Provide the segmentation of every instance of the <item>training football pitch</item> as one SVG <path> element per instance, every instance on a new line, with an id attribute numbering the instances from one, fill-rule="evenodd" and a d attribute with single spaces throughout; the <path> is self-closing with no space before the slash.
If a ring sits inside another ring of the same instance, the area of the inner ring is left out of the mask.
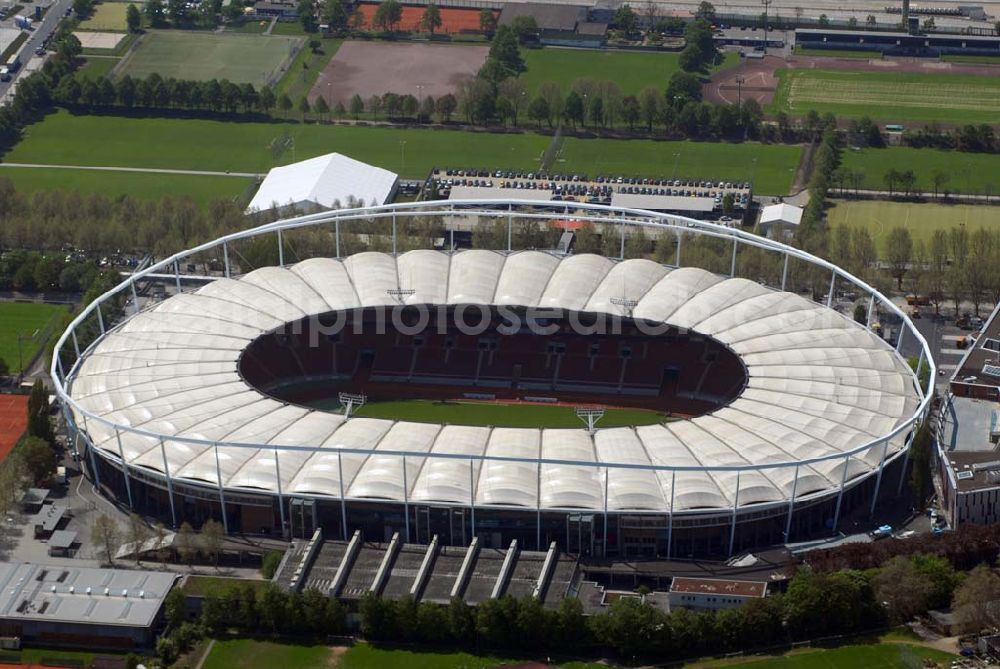
<path id="1" fill-rule="evenodd" d="M 919 203 L 880 201 L 834 200 L 834 206 L 828 210 L 828 221 L 831 226 L 841 224 L 866 227 L 874 239 L 878 250 L 882 255 L 886 252 L 885 241 L 890 231 L 897 226 L 906 228 L 914 240 L 928 244 L 936 229 L 948 230 L 962 224 L 970 233 L 975 229 L 985 227 L 996 230 L 1000 223 L 1000 207 L 982 205 Z"/>
<path id="2" fill-rule="evenodd" d="M 935 171 L 945 175 L 946 180 L 939 190 L 946 190 L 951 192 L 1000 195 L 1000 155 L 923 148 L 897 147 L 843 150 L 841 158 L 841 170 L 863 173 L 862 188 L 878 190 L 888 190 L 883 176 L 891 169 L 913 171 L 917 179 L 916 189 L 926 192 L 934 192 L 933 179 Z"/>
<path id="3" fill-rule="evenodd" d="M 270 167 L 336 151 L 411 178 L 424 178 L 434 166 L 535 170 L 551 138 L 533 133 L 512 134 L 376 127 L 329 126 L 255 122 L 237 123 L 195 119 L 144 118 L 73 115 L 62 110 L 27 128 L 24 139 L 5 156 L 5 161 L 37 164 L 136 167 L 265 173 Z M 705 142 L 568 138 L 552 167 L 552 171 L 597 174 L 620 174 L 752 181 L 757 191 L 767 194 L 787 194 L 802 152 L 799 146 Z M 287 133 L 289 148 L 277 157 L 271 149 L 273 142 Z M 224 188 L 235 188 L 226 180 Z"/>
<path id="4" fill-rule="evenodd" d="M 125 31 L 127 27 L 126 14 L 130 3 L 122 2 L 103 2 L 95 6 L 91 15 L 80 23 L 79 29 L 97 31 Z"/>
<path id="5" fill-rule="evenodd" d="M 301 38 L 233 33 L 214 33 L 167 30 L 163 31 L 149 31 L 141 40 L 124 65 L 121 74 L 141 78 L 157 73 L 164 78 L 195 80 L 227 79 L 235 83 L 251 83 L 256 86 L 279 79 L 286 64 L 293 57 L 295 48 L 301 42 Z"/>
<path id="6" fill-rule="evenodd" d="M 20 372 L 21 359 L 26 364 L 43 344 L 42 337 L 45 333 L 46 326 L 56 321 L 62 314 L 67 313 L 67 307 L 59 305 L 35 303 L 0 302 L 0 358 L 6 362 L 11 372 L 15 374 Z M 19 347 L 18 338 L 19 334 L 22 339 Z"/>
<path id="7" fill-rule="evenodd" d="M 970 75 L 881 72 L 853 72 L 818 70 L 783 69 L 776 72 L 780 81 L 770 110 L 801 114 L 811 110 L 855 117 L 868 116 L 888 122 L 921 121 L 944 121 L 958 123 L 994 123 L 1000 116 L 1000 78 Z"/>

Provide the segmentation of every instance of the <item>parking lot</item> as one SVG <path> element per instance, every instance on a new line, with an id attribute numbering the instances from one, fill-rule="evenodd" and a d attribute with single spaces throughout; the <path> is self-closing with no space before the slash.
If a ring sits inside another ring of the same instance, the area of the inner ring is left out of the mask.
<path id="1" fill-rule="evenodd" d="M 439 169 L 432 172 L 428 180 L 428 186 L 436 187 L 439 196 L 443 198 L 451 197 L 454 189 L 460 188 L 463 197 L 519 197 L 551 201 L 584 202 L 591 204 L 613 204 L 616 195 L 645 196 L 649 198 L 701 198 L 711 201 L 705 204 L 710 212 L 723 213 L 725 196 L 732 195 L 731 207 L 733 211 L 745 211 L 753 198 L 750 183 L 643 177 L 628 177 L 613 175 L 601 175 L 591 178 L 584 174 L 541 173 L 478 169 Z"/>

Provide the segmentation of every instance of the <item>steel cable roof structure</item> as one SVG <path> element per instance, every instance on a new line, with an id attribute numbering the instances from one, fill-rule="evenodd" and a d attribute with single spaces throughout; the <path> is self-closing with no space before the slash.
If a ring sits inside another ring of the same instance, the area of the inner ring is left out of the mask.
<path id="1" fill-rule="evenodd" d="M 788 508 L 788 525 L 797 502 L 835 497 L 838 517 L 844 489 L 873 476 L 879 484 L 886 465 L 906 452 L 913 425 L 927 412 L 928 396 L 904 358 L 882 338 L 829 306 L 746 278 L 721 276 L 695 267 L 670 267 L 649 260 L 511 250 L 415 251 L 315 258 L 231 277 L 228 245 L 245 238 L 276 234 L 292 229 L 322 225 L 339 229 L 356 221 L 398 216 L 471 215 L 500 218 L 552 218 L 565 208 L 530 202 L 457 203 L 452 201 L 329 212 L 280 222 L 224 238 L 166 260 L 133 277 L 87 309 L 58 341 L 52 369 L 58 396 L 91 452 L 129 475 L 169 488 L 172 514 L 174 485 L 217 490 L 219 500 L 249 494 L 336 500 L 345 516 L 348 502 L 433 505 L 554 512 L 639 513 L 681 515 L 731 515 L 734 533 L 739 512 Z M 411 305 L 512 305 L 611 314 L 688 329 L 719 341 L 741 358 L 749 380 L 741 394 L 727 405 L 699 417 L 664 424 L 606 429 L 532 429 L 430 424 L 343 416 L 278 401 L 249 385 L 238 372 L 239 357 L 254 339 L 304 317 L 359 308 L 397 305 L 397 298 Z M 734 271 L 737 247 L 748 245 L 783 255 L 786 269 L 790 258 L 830 273 L 830 300 L 838 281 L 869 295 L 869 320 L 875 307 L 896 315 L 920 350 L 920 366 L 933 365 L 922 337 L 892 302 L 841 269 L 774 241 L 675 216 L 573 204 L 579 217 L 621 227 L 644 226 L 675 234 L 704 234 L 732 242 Z M 100 307 L 116 294 L 129 295 L 138 280 L 178 272 L 184 257 L 222 246 L 226 273 L 191 292 L 182 292 L 112 324 Z M 92 343 L 81 343 L 75 333 L 87 319 L 97 320 L 100 333 Z"/>

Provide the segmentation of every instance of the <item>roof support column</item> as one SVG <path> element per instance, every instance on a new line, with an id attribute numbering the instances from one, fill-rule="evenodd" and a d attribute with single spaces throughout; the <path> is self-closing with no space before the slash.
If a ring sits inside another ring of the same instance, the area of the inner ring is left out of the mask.
<path id="1" fill-rule="evenodd" d="M 81 356 L 81 351 L 79 345 L 78 338 L 74 327 L 71 331 L 72 340 L 77 361 Z"/>
<path id="2" fill-rule="evenodd" d="M 620 222 L 620 260 L 625 260 L 625 222 L 623 218 Z"/>
<path id="3" fill-rule="evenodd" d="M 402 482 L 404 503 L 405 525 L 405 531 L 406 543 L 410 543 L 410 520 L 409 511 L 408 490 L 407 463 L 405 455 L 402 459 Z"/>
<path id="4" fill-rule="evenodd" d="M 284 504 L 278 450 L 276 447 L 274 451 L 276 474 L 277 489 L 281 527 L 281 535 L 284 539 L 286 536 L 286 524 Z"/>
<path id="5" fill-rule="evenodd" d="M 164 468 L 164 473 L 166 478 L 168 493 L 168 497 L 171 511 L 172 527 L 177 528 L 177 522 L 174 498 L 172 482 L 169 469 L 169 465 L 165 451 L 165 441 L 162 437 L 160 440 L 161 452 Z"/>
<path id="6" fill-rule="evenodd" d="M 906 442 L 904 453 L 904 459 L 902 465 L 899 482 L 897 488 L 897 496 L 901 495 L 902 490 L 906 477 L 908 462 L 910 458 L 910 451 L 918 429 L 914 423 L 913 427 L 913 431 Z"/>
<path id="7" fill-rule="evenodd" d="M 278 254 L 279 262 L 279 266 L 283 268 L 285 264 L 284 259 L 283 237 L 281 227 L 277 231 Z"/>
<path id="8" fill-rule="evenodd" d="M 829 309 L 831 307 L 833 302 L 837 275 L 836 271 L 833 271 L 831 277 L 830 286 L 827 298 L 826 305 Z"/>
<path id="9" fill-rule="evenodd" d="M 917 365 L 915 371 L 915 373 L 922 396 L 926 396 L 926 394 L 930 390 L 923 388 L 920 384 L 920 376 L 922 368 L 925 362 L 925 349 L 921 347 Z M 929 379 L 929 385 L 934 380 Z"/>
<path id="10" fill-rule="evenodd" d="M 730 275 L 731 277 L 735 277 L 736 266 L 738 246 L 738 238 L 734 236 L 733 239 L 732 253 Z"/>
<path id="11" fill-rule="evenodd" d="M 130 286 L 133 304 L 133 315 L 138 313 L 139 309 L 138 301 L 138 297 L 134 277 L 130 282 Z"/>
<path id="12" fill-rule="evenodd" d="M 732 556 L 734 547 L 736 526 L 737 522 L 737 513 L 739 500 L 740 484 L 741 471 L 737 471 L 736 489 L 734 499 L 729 546 L 728 555 Z"/>
<path id="13" fill-rule="evenodd" d="M 800 466 L 796 464 L 792 492 L 790 498 L 786 524 L 785 537 L 785 542 L 790 543 L 790 536 L 795 498 L 797 490 L 797 485 L 799 474 Z"/>
<path id="14" fill-rule="evenodd" d="M 231 277 L 231 272 L 229 260 L 228 247 L 228 242 L 224 241 L 223 244 L 224 266 L 225 274 L 226 279 Z"/>
<path id="15" fill-rule="evenodd" d="M 95 310 L 98 318 L 98 322 L 101 334 L 104 335 L 106 331 L 105 325 L 101 308 L 100 302 L 97 302 L 95 306 Z"/>
<path id="16" fill-rule="evenodd" d="M 217 479 L 221 513 L 223 522 L 224 530 L 227 535 L 229 534 L 228 521 L 225 501 L 224 490 L 222 479 L 218 444 L 214 444 L 214 452 L 217 470 Z"/>
<path id="17" fill-rule="evenodd" d="M 903 341 L 905 332 L 906 332 L 906 328 L 901 326 L 897 339 L 895 350 L 900 353 Z"/>
<path id="18" fill-rule="evenodd" d="M 348 532 L 347 525 L 346 502 L 345 497 L 344 478 L 342 456 L 342 452 L 338 450 L 337 456 L 338 460 L 338 473 L 341 504 L 342 537 L 346 542 Z"/>
<path id="19" fill-rule="evenodd" d="M 469 461 L 470 493 L 471 528 L 471 538 L 474 539 L 476 535 L 475 522 L 475 486 L 474 465 L 474 461 L 471 457 Z"/>
<path id="20" fill-rule="evenodd" d="M 605 467 L 605 479 L 604 492 L 603 515 L 604 524 L 603 541 L 603 546 L 602 557 L 607 557 L 607 551 L 608 519 L 608 492 L 609 486 L 610 468 Z"/>
<path id="21" fill-rule="evenodd" d="M 175 285 L 177 293 L 182 292 L 181 285 L 179 265 L 179 260 L 175 260 L 173 264 L 174 264 L 175 281 Z M 228 277 L 228 271 L 227 274 Z"/>
<path id="22" fill-rule="evenodd" d="M 536 549 L 541 551 L 541 463 L 540 456 L 536 469 Z"/>
<path id="23" fill-rule="evenodd" d="M 391 218 L 392 224 L 392 255 L 395 257 L 397 254 L 397 231 L 396 214 L 394 210 Z"/>
<path id="24" fill-rule="evenodd" d="M 875 487 L 870 508 L 870 517 L 874 515 L 875 509 L 877 503 L 878 495 L 886 457 L 889 440 L 885 439 L 882 444 L 883 446 L 879 464 L 879 469 L 877 473 Z"/>
<path id="25" fill-rule="evenodd" d="M 335 220 L 335 257 L 339 259 L 341 255 L 340 240 L 340 222 L 339 218 Z"/>
<path id="26" fill-rule="evenodd" d="M 866 326 L 870 329 L 872 325 L 875 309 L 875 297 L 874 292 L 870 298 L 869 305 L 866 322 Z"/>
<path id="27" fill-rule="evenodd" d="M 97 467 L 95 451 L 95 447 L 89 432 L 87 425 L 87 419 L 86 414 L 83 414 L 83 428 L 84 426 L 83 437 L 90 457 L 91 465 L 92 477 L 95 487 L 99 489 L 101 484 L 99 471 Z"/>
<path id="28" fill-rule="evenodd" d="M 676 248 L 675 267 L 679 268 L 681 265 L 681 250 L 683 235 L 679 231 L 676 236 Z"/>
<path id="29" fill-rule="evenodd" d="M 668 521 L 667 548 L 667 559 L 670 559 L 672 548 L 672 534 L 674 515 L 675 484 L 676 478 L 676 470 L 673 470 L 671 477 L 671 486 L 670 505 Z"/>
<path id="30" fill-rule="evenodd" d="M 512 249 L 512 204 L 508 204 L 507 236 L 507 250 L 509 253 Z"/>
<path id="31" fill-rule="evenodd" d="M 130 478 L 128 470 L 128 465 L 124 456 L 119 427 L 115 427 L 115 435 L 122 466 L 122 470 L 124 478 L 130 509 L 134 509 L 133 499 L 130 482 Z"/>
<path id="32" fill-rule="evenodd" d="M 835 513 L 832 526 L 833 533 L 836 534 L 837 530 L 845 485 L 846 481 L 850 458 L 850 456 L 846 455 L 842 472 L 842 477 L 839 491 L 835 508 Z"/>
<path id="33" fill-rule="evenodd" d="M 784 255 L 784 259 L 782 275 L 781 282 L 781 290 L 785 292 L 786 288 L 787 278 L 789 266 L 789 261 L 790 257 L 787 251 Z"/>

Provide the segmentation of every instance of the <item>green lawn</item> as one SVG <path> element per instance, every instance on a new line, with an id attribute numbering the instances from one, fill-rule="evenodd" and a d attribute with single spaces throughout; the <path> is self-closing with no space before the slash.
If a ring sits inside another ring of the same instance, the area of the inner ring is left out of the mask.
<path id="1" fill-rule="evenodd" d="M 294 101 L 309 93 L 320 75 L 343 43 L 343 39 L 320 39 L 321 47 L 319 53 L 314 53 L 308 48 L 302 48 L 276 87 L 276 96 L 286 94 Z"/>
<path id="2" fill-rule="evenodd" d="M 558 171 L 583 171 L 590 175 L 605 174 L 642 175 L 739 181 L 751 181 L 756 191 L 763 194 L 784 195 L 789 192 L 801 154 L 801 146 L 794 145 L 746 143 L 742 144 L 678 141 L 586 139 L 566 138 L 561 154 L 552 168 Z"/>
<path id="3" fill-rule="evenodd" d="M 29 193 L 40 191 L 77 191 L 83 194 L 99 193 L 114 198 L 126 195 L 142 200 L 158 200 L 167 195 L 178 197 L 188 197 L 200 205 L 206 205 L 214 200 L 239 198 L 252 184 L 253 180 L 243 177 L 178 175 L 64 169 L 56 168 L 0 168 L 0 176 L 11 179 L 18 191 Z"/>
<path id="4" fill-rule="evenodd" d="M 183 585 L 183 591 L 189 595 L 204 595 L 210 592 L 222 593 L 235 586 L 250 586 L 257 590 L 261 590 L 268 581 L 235 578 L 195 575 L 189 575 Z"/>
<path id="5" fill-rule="evenodd" d="M 512 404 L 494 404 L 471 402 L 443 402 L 427 400 L 401 400 L 369 403 L 353 413 L 358 416 L 411 421 L 482 426 L 519 427 L 581 428 L 585 424 L 576 416 L 574 407 Z M 609 409 L 599 423 L 599 427 L 613 427 L 654 424 L 667 420 L 664 415 L 653 411 L 634 409 Z"/>
<path id="6" fill-rule="evenodd" d="M 166 78 L 171 77 L 190 80 L 228 79 L 235 83 L 252 83 L 258 87 L 269 81 L 277 81 L 283 74 L 283 69 L 296 45 L 302 41 L 298 38 L 275 36 L 255 36 L 235 33 L 193 32 L 174 30 L 148 32 L 129 58 L 122 73 L 136 77 L 145 77 L 155 72 Z"/>
<path id="7" fill-rule="evenodd" d="M 117 64 L 120 59 L 112 57 L 102 57 L 86 56 L 83 65 L 76 71 L 75 75 L 78 81 L 82 81 L 88 79 L 97 81 L 105 77 Z"/>
<path id="8" fill-rule="evenodd" d="M 881 72 L 857 72 L 783 69 L 776 72 L 780 81 L 770 110 L 802 114 L 811 110 L 845 116 L 867 116 L 891 122 L 918 121 L 941 121 L 957 123 L 994 123 L 1000 115 L 1000 78 L 970 75 Z"/>
<path id="9" fill-rule="evenodd" d="M 463 133 L 440 130 L 307 125 L 279 123 L 73 115 L 62 110 L 27 128 L 26 137 L 3 158 L 8 162 L 191 169 L 217 171 L 266 172 L 270 167 L 336 151 L 412 178 L 424 178 L 435 165 L 524 169 L 536 168 L 550 138 L 532 134 Z M 287 131 L 295 139 L 295 147 L 275 162 L 269 145 Z"/>
<path id="10" fill-rule="evenodd" d="M 330 647 L 321 645 L 296 645 L 246 639 L 217 640 L 203 665 L 204 669 L 329 669 L 334 666 Z"/>
<path id="11" fill-rule="evenodd" d="M 728 669 L 830 669 L 853 668 L 876 669 L 906 669 L 923 666 L 924 659 L 934 661 L 945 667 L 957 656 L 936 650 L 910 644 L 889 642 L 877 644 L 852 645 L 829 649 L 810 648 L 793 651 L 784 656 L 755 658 L 742 662 L 735 662 L 731 660 L 719 662 L 701 662 L 691 666 L 700 669 L 711 669 L 716 667 Z"/>
<path id="12" fill-rule="evenodd" d="M 970 231 L 982 227 L 997 228 L 1000 224 L 1000 206 L 923 203 L 908 203 L 883 201 L 834 200 L 834 206 L 828 210 L 829 225 L 844 224 L 854 226 L 863 226 L 869 229 L 880 252 L 886 253 L 884 244 L 890 230 L 898 225 L 908 229 L 914 241 L 921 240 L 927 245 L 936 229 L 946 230 L 962 224 Z"/>
<path id="13" fill-rule="evenodd" d="M 40 336 L 50 322 L 54 321 L 67 311 L 67 307 L 60 305 L 28 303 L 0 302 L 0 358 L 5 361 L 13 374 L 20 373 L 21 357 L 26 364 L 44 343 Z M 19 357 L 18 335 L 23 335 L 20 346 L 21 352 Z M 37 330 L 39 334 L 33 339 L 29 339 Z"/>
<path id="14" fill-rule="evenodd" d="M 889 169 L 912 169 L 916 175 L 918 189 L 933 192 L 933 175 L 936 170 L 949 176 L 945 189 L 955 192 L 984 194 L 989 188 L 993 194 L 1000 194 L 1000 155 L 922 148 L 898 147 L 846 150 L 842 154 L 842 168 L 846 170 L 859 170 L 864 173 L 864 188 L 887 190 L 883 177 Z"/>
<path id="15" fill-rule="evenodd" d="M 636 94 L 644 88 L 651 85 L 663 89 L 672 74 L 680 69 L 677 53 L 578 49 L 548 47 L 540 49 L 524 49 L 522 53 L 528 70 L 520 77 L 533 95 L 544 82 L 558 82 L 566 93 L 577 78 L 587 77 L 597 81 L 615 81 L 625 95 Z M 722 67 L 735 65 L 739 59 L 736 53 L 728 53 Z"/>
<path id="16" fill-rule="evenodd" d="M 489 669 L 503 665 L 516 665 L 524 661 L 485 655 L 475 655 L 459 652 L 423 652 L 394 649 L 379 648 L 364 644 L 358 644 L 347 650 L 339 659 L 336 669 Z M 571 662 L 550 665 L 559 669 L 607 669 L 610 665 L 598 663 Z"/>
<path id="17" fill-rule="evenodd" d="M 73 666 L 68 663 L 81 662 L 86 666 L 90 666 L 97 657 L 120 657 L 124 653 L 109 652 L 81 651 L 41 648 L 26 648 L 19 651 L 0 651 L 4 655 L 11 655 L 19 657 L 20 663 L 24 665 L 40 665 L 44 661 L 54 661 L 50 666 L 58 666 L 58 661 L 68 661 L 67 666 Z"/>
<path id="18" fill-rule="evenodd" d="M 84 30 L 101 31 L 124 32 L 127 28 L 126 14 L 129 3 L 121 2 L 103 2 L 94 7 L 92 15 L 80 23 L 79 29 Z"/>

